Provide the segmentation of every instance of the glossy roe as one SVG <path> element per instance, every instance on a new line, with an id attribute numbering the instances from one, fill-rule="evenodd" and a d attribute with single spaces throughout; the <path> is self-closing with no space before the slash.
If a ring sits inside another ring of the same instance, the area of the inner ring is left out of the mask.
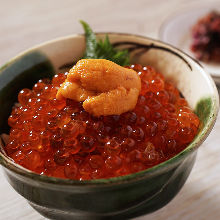
<path id="1" fill-rule="evenodd" d="M 63 178 L 83 180 L 114 177 L 128 174 L 140 171 L 149 168 L 162 162 L 172 157 L 180 152 L 192 141 L 196 134 L 200 123 L 198 118 L 188 106 L 187 101 L 181 97 L 179 91 L 170 83 L 165 81 L 163 76 L 155 71 L 152 67 L 137 64 L 127 67 L 136 70 L 142 80 L 142 87 L 136 107 L 133 111 L 117 115 L 95 117 L 86 112 L 83 108 L 81 102 L 77 102 L 69 99 L 63 100 L 59 100 L 55 99 L 57 91 L 66 78 L 66 74 L 61 73 L 54 76 L 51 82 L 46 79 L 38 81 L 32 89 L 24 89 L 20 91 L 18 98 L 19 106 L 14 107 L 7 123 L 11 126 L 9 142 L 5 148 L 8 155 L 17 163 L 39 174 Z"/>

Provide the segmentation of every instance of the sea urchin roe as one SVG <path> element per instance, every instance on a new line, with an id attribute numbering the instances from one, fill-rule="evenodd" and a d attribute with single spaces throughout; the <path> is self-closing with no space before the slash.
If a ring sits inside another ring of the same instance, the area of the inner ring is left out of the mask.
<path id="1" fill-rule="evenodd" d="M 76 101 L 83 101 L 83 107 L 86 111 L 95 116 L 108 115 L 119 115 L 123 113 L 134 109 L 141 87 L 141 82 L 139 77 L 136 71 L 120 66 L 110 61 L 103 59 L 81 59 L 69 72 L 67 78 L 58 91 L 57 95 L 57 99 L 67 98 L 72 99 Z"/>
<path id="2" fill-rule="evenodd" d="M 181 97 L 178 91 L 171 83 L 165 82 L 163 76 L 151 67 L 136 64 L 126 68 L 132 69 L 138 73 L 141 79 L 142 88 L 138 97 L 136 107 L 132 110 L 119 115 L 114 115 L 95 117 L 87 112 L 83 107 L 83 103 L 69 99 L 65 99 L 57 100 L 55 90 L 58 91 L 59 87 L 66 79 L 66 74 L 57 74 L 50 83 L 48 80 L 41 80 L 35 84 L 32 90 L 23 89 L 19 94 L 19 101 L 20 105 L 16 105 L 13 109 L 8 121 L 11 128 L 9 141 L 5 148 L 8 155 L 17 163 L 37 173 L 56 177 L 83 180 L 102 178 L 107 178 L 124 175 L 143 170 L 158 164 L 172 157 L 181 151 L 192 141 L 196 134 L 200 123 L 198 118 L 187 105 L 187 101 Z"/>

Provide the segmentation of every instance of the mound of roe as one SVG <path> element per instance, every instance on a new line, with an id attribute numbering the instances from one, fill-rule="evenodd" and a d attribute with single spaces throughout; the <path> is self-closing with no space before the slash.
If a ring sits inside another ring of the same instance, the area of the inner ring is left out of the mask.
<path id="1" fill-rule="evenodd" d="M 11 128 L 10 132 L 9 143 L 4 147 L 7 153 L 15 162 L 28 169 L 42 175 L 71 179 L 84 180 L 115 177 L 141 171 L 156 165 L 174 156 L 184 149 L 193 139 L 197 133 L 200 122 L 198 118 L 188 106 L 187 101 L 182 97 L 177 89 L 170 83 L 165 81 L 163 75 L 155 71 L 152 67 L 137 64 L 127 67 L 137 71 L 141 79 L 142 87 L 136 107 L 133 111 L 124 113 L 120 115 L 102 116 L 97 118 L 91 115 L 84 110 L 81 102 L 77 102 L 69 99 L 59 100 L 55 99 L 57 91 L 66 78 L 66 74 L 61 73 L 54 76 L 52 81 L 46 79 L 40 80 L 34 85 L 32 90 L 28 89 L 21 90 L 18 96 L 18 100 L 19 104 L 14 107 L 10 116 L 8 119 L 8 123 Z"/>

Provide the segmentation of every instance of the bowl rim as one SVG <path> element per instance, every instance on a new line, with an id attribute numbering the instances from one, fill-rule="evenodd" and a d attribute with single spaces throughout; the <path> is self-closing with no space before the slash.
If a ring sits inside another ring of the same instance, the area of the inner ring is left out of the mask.
<path id="1" fill-rule="evenodd" d="M 182 151 L 173 157 L 157 165 L 142 171 L 122 176 L 103 179 L 87 180 L 82 181 L 78 180 L 67 179 L 52 177 L 35 173 L 17 164 L 12 160 L 0 151 L 0 164 L 4 166 L 7 169 L 21 176 L 44 183 L 52 184 L 56 184 L 68 186 L 85 186 L 85 185 L 94 187 L 102 185 L 104 186 L 119 184 L 141 180 L 147 177 L 151 177 L 157 175 L 157 174 L 170 169 L 174 167 L 177 163 L 183 160 L 198 148 L 203 142 L 207 137 L 211 131 L 217 118 L 218 111 L 219 107 L 219 101 L 218 92 L 214 82 L 210 75 L 205 73 L 207 73 L 199 62 L 189 55 L 174 46 L 156 39 L 140 35 L 126 33 L 114 32 L 98 32 L 94 33 L 98 36 L 105 35 L 114 35 L 132 37 L 136 38 L 140 38 L 144 40 L 149 40 L 153 42 L 161 44 L 168 47 L 176 52 L 185 56 L 201 70 L 207 76 L 207 80 L 212 84 L 214 91 L 214 96 L 212 97 L 212 101 L 211 116 L 206 124 L 202 129 L 199 135 L 197 135 L 191 143 Z M 54 43 L 68 39 L 79 37 L 84 37 L 84 34 L 73 34 L 53 39 L 36 45 L 20 53 L 16 56 L 11 59 L 2 66 L 0 68 L 0 75 L 3 70 L 11 63 L 15 61 L 19 58 L 40 47 L 46 46 L 47 44 Z"/>

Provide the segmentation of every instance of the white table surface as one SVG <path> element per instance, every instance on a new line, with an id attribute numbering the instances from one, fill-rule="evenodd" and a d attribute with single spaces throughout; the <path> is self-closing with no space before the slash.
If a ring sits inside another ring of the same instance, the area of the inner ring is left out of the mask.
<path id="1" fill-rule="evenodd" d="M 95 31 L 111 31 L 133 33 L 158 38 L 158 31 L 161 24 L 167 16 L 182 8 L 198 6 L 207 2 L 206 0 L 126 0 L 120 0 L 55 0 L 0 0 L 0 66 L 12 57 L 24 50 L 34 45 L 57 37 L 75 33 L 81 33 L 83 32 L 78 20 L 82 19 L 88 22 Z M 168 205 L 156 212 L 149 215 L 138 217 L 137 220 L 179 220 L 216 220 L 220 219 L 220 144 L 219 136 L 220 128 L 220 119 L 219 117 L 212 132 L 200 149 L 195 166 L 189 178 L 181 191 Z M 14 191 L 7 182 L 0 168 L 0 220 L 43 220 L 44 218 L 30 207 L 25 200 Z M 214 4 L 219 1 L 209 1 L 209 4 Z"/>

